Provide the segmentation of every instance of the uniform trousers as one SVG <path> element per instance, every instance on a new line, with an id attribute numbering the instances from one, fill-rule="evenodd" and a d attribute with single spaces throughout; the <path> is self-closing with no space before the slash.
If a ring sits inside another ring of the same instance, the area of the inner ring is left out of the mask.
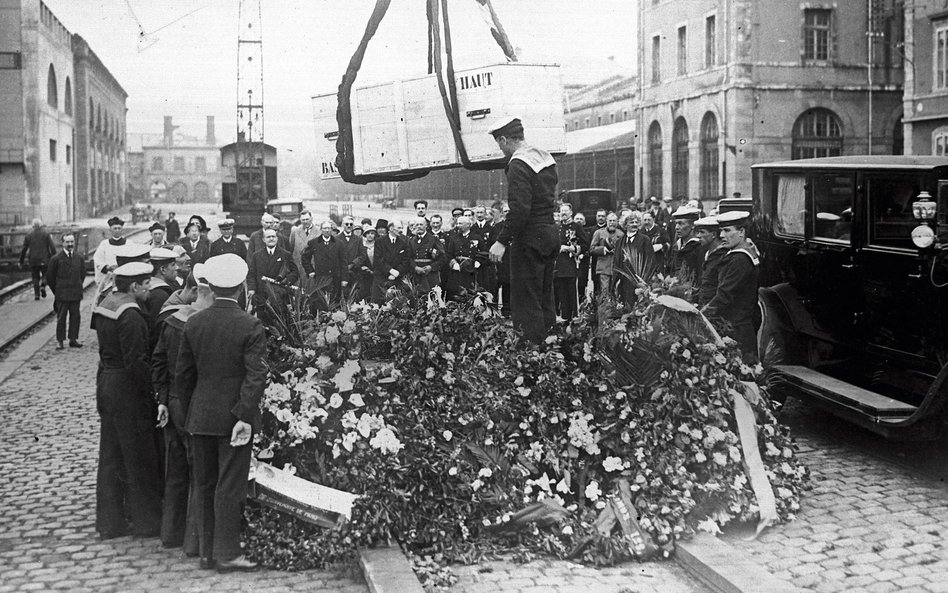
<path id="1" fill-rule="evenodd" d="M 164 428 L 165 446 L 165 481 L 161 533 L 161 542 L 167 547 L 183 546 L 184 553 L 189 556 L 196 556 L 199 552 L 198 527 L 193 506 L 188 503 L 193 498 L 194 483 L 191 477 L 193 462 L 188 433 L 170 423 Z"/>
<path id="2" fill-rule="evenodd" d="M 195 517 L 199 530 L 200 556 L 221 562 L 232 560 L 243 553 L 240 546 L 240 529 L 243 506 L 245 502 L 252 447 L 252 441 L 240 447 L 230 446 L 230 436 L 192 435 L 191 440 L 194 461 L 195 499 Z"/>
<path id="3" fill-rule="evenodd" d="M 554 293 L 556 312 L 567 322 L 571 321 L 576 315 L 577 311 L 577 277 L 557 277 L 554 281 Z"/>
<path id="4" fill-rule="evenodd" d="M 158 459 L 154 436 L 155 416 L 151 402 L 137 401 L 133 391 L 129 389 L 127 373 L 123 370 L 101 369 L 98 376 L 97 405 L 100 417 L 100 443 L 97 479 L 96 528 L 103 538 L 116 537 L 128 533 L 126 517 L 131 519 L 133 534 L 145 536 L 159 535 L 161 522 L 161 494 Z"/>
<path id="5" fill-rule="evenodd" d="M 550 245 L 546 254 L 534 247 L 515 241 L 511 245 L 510 261 L 511 271 L 511 316 L 514 327 L 522 331 L 527 339 L 537 343 L 543 341 L 555 321 L 553 290 L 553 276 L 555 260 L 559 246 L 558 231 L 550 224 L 548 230 L 541 226 L 536 232 L 548 235 L 546 243 Z"/>
<path id="6" fill-rule="evenodd" d="M 62 301 L 58 299 L 54 301 L 54 310 L 57 316 L 56 335 L 57 342 L 63 342 L 67 336 L 67 315 L 68 317 L 68 339 L 71 341 L 77 341 L 79 336 L 80 316 L 80 301 Z"/>

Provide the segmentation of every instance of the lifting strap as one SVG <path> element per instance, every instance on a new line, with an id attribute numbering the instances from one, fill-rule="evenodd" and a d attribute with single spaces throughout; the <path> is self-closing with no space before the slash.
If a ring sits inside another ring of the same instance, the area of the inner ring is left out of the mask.
<path id="1" fill-rule="evenodd" d="M 428 169 L 408 172 L 359 175 L 354 174 L 354 147 L 351 120 L 351 91 L 362 63 L 369 42 L 375 34 L 392 0 L 377 0 L 361 40 L 349 63 L 338 90 L 336 115 L 338 128 L 336 167 L 343 180 L 351 183 L 364 184 L 377 181 L 405 181 L 422 177 L 428 173 Z M 445 112 L 463 167 L 470 169 L 497 169 L 496 163 L 472 163 L 468 157 L 461 133 L 447 6 L 447 0 L 428 0 L 427 9 L 429 50 L 428 55 L 428 73 L 435 73 Z M 508 61 L 516 61 L 516 55 L 491 4 L 491 0 L 475 0 L 490 18 L 491 35 L 502 49 Z M 442 72 L 441 43 L 442 36 L 439 20 L 439 11 L 443 16 L 444 26 L 445 54 L 447 61 L 446 83 Z"/>

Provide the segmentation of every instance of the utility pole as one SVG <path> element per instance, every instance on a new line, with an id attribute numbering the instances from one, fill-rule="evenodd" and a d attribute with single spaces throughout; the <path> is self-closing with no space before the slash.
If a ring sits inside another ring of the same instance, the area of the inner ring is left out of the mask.
<path id="1" fill-rule="evenodd" d="M 258 205 L 263 209 L 268 201 L 264 157 L 264 131 L 263 54 L 261 0 L 240 0 L 238 21 L 237 116 L 236 186 L 236 204 L 244 207 Z"/>

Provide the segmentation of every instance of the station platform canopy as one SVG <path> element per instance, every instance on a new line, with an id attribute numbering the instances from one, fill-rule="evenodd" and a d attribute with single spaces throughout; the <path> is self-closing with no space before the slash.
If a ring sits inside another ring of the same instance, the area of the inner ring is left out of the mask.
<path id="1" fill-rule="evenodd" d="M 566 138 L 567 154 L 634 147 L 636 131 L 636 123 L 634 119 L 621 122 L 566 132 Z"/>

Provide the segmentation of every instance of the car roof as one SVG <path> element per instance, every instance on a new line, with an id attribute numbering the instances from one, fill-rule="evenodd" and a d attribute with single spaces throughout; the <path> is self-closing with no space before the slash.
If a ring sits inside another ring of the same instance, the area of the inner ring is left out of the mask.
<path id="1" fill-rule="evenodd" d="M 751 167 L 755 169 L 774 168 L 812 169 L 849 169 L 853 168 L 868 169 L 903 169 L 928 170 L 940 167 L 948 166 L 948 157 L 918 155 L 912 156 L 890 155 L 856 155 L 852 156 L 828 157 L 782 161 L 756 164 Z"/>

